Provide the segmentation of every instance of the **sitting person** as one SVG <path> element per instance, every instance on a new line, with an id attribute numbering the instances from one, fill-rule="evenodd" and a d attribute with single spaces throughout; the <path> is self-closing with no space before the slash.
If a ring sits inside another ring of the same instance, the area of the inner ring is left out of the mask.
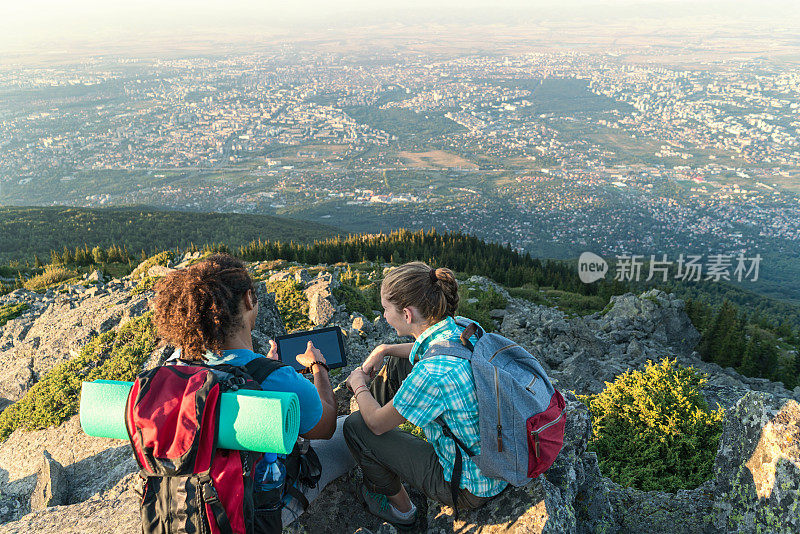
<path id="1" fill-rule="evenodd" d="M 414 343 L 377 346 L 362 365 L 351 373 L 347 380 L 359 407 L 344 422 L 344 436 L 350 451 L 363 472 L 364 486 L 360 489 L 370 513 L 399 526 L 411 526 L 415 523 L 416 510 L 402 483 L 406 482 L 437 502 L 463 509 L 473 509 L 481 506 L 504 489 L 508 482 L 484 476 L 472 460 L 464 453 L 462 474 L 456 504 L 453 500 L 450 482 L 458 452 L 454 440 L 446 436 L 436 420 L 440 416 L 455 436 L 476 455 L 480 453 L 479 425 L 475 384 L 469 361 L 455 357 L 442 355 L 423 358 L 431 343 L 446 340 L 458 341 L 463 331 L 454 321 L 459 298 L 457 283 L 451 270 L 443 268 L 433 269 L 421 262 L 412 262 L 390 270 L 380 288 L 385 320 L 402 336 L 413 336 Z M 423 429 L 428 442 L 396 428 L 407 421 Z M 380 370 L 369 388 L 366 382 Z M 384 367 L 384 359 L 388 354 L 389 359 Z"/>
<path id="2" fill-rule="evenodd" d="M 172 358 L 190 362 L 201 361 L 210 366 L 225 364 L 242 367 L 263 356 L 254 352 L 251 331 L 255 325 L 259 307 L 252 279 L 242 262 L 228 255 L 218 254 L 189 267 L 171 272 L 156 285 L 155 320 L 159 336 L 178 348 Z M 300 437 L 313 440 L 313 446 L 322 466 L 322 476 L 315 488 L 298 488 L 310 502 L 327 483 L 352 468 L 342 436 L 343 417 L 337 422 L 335 402 L 323 354 L 310 343 L 305 352 L 296 359 L 313 373 L 313 384 L 289 366 L 279 366 L 260 383 L 263 390 L 297 393 L 300 409 Z M 295 499 L 285 497 L 282 509 L 278 506 L 258 532 L 281 532 L 281 522 L 288 524 L 303 511 Z M 277 344 L 271 339 L 268 358 L 277 359 Z"/>

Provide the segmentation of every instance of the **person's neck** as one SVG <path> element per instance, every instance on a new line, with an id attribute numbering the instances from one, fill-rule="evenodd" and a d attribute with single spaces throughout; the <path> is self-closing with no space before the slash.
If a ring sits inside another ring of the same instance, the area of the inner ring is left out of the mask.
<path id="1" fill-rule="evenodd" d="M 253 351 L 253 347 L 252 336 L 249 330 L 243 329 L 234 335 L 225 340 L 222 346 L 222 350 L 229 350 L 244 349 Z"/>
<path id="2" fill-rule="evenodd" d="M 426 330 L 432 326 L 432 324 L 422 324 L 418 325 L 412 325 L 412 333 L 411 331 L 412 336 L 415 340 L 419 338 Z"/>

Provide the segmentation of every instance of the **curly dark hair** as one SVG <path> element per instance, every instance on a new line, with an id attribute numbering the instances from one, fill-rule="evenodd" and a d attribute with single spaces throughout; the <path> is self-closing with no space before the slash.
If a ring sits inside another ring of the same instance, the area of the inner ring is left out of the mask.
<path id="1" fill-rule="evenodd" d="M 165 341 L 181 349 L 183 359 L 194 361 L 203 360 L 206 352 L 220 354 L 222 345 L 227 337 L 241 327 L 242 315 L 239 304 L 249 289 L 255 293 L 252 280 L 242 261 L 225 254 L 216 254 L 197 264 L 171 272 L 155 285 L 154 319 L 159 336 Z"/>

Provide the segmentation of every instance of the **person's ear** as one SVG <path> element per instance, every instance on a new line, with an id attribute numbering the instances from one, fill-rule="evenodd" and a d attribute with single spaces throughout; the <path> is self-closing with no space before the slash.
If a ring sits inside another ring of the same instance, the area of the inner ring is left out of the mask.
<path id="1" fill-rule="evenodd" d="M 406 323 L 410 325 L 413 323 L 414 319 L 414 314 L 412 309 L 407 307 L 408 308 L 403 308 L 404 320 L 405 318 Z"/>
<path id="2" fill-rule="evenodd" d="M 245 299 L 246 310 L 254 309 L 258 302 L 252 290 L 248 290 L 245 294 Z"/>

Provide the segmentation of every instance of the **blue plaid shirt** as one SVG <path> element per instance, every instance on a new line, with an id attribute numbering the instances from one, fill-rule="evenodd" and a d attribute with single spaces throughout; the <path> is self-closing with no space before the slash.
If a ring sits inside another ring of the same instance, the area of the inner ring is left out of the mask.
<path id="1" fill-rule="evenodd" d="M 448 317 L 429 328 L 419 336 L 412 347 L 409 359 L 414 366 L 393 399 L 393 405 L 405 419 L 423 429 L 428 440 L 433 446 L 444 472 L 445 479 L 450 482 L 457 448 L 453 441 L 445 436 L 435 420 L 440 414 L 451 431 L 474 453 L 480 454 L 480 441 L 477 397 L 470 362 L 456 357 L 440 356 L 419 360 L 433 341 L 451 340 L 457 341 L 463 330 L 457 325 L 452 317 Z M 508 485 L 505 481 L 484 476 L 474 462 L 464 453 L 461 486 L 477 496 L 484 497 L 496 496 Z"/>

